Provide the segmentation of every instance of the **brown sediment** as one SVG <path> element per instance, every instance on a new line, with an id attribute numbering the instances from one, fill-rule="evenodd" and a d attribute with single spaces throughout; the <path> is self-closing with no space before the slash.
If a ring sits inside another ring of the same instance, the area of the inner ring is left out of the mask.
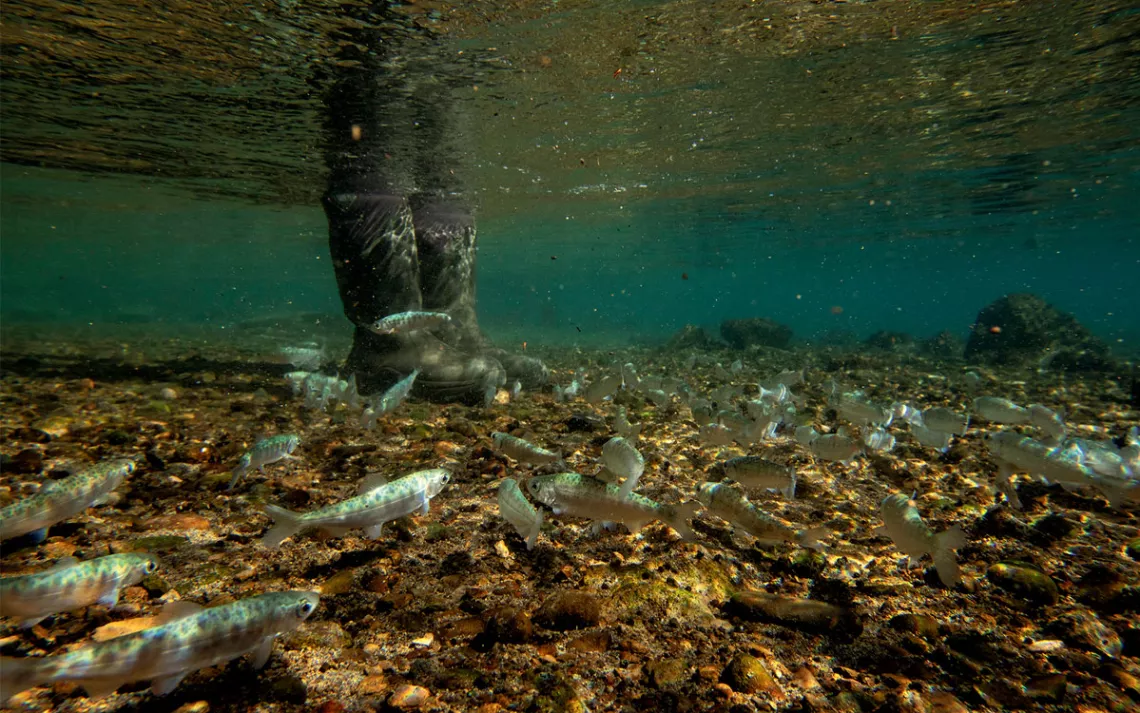
<path id="1" fill-rule="evenodd" d="M 325 413 L 306 409 L 282 378 L 288 367 L 265 365 L 254 348 L 199 344 L 192 348 L 176 340 L 57 343 L 41 337 L 34 342 L 6 339 L 0 388 L 0 452 L 9 457 L 35 446 L 44 455 L 39 472 L 27 472 L 26 461 L 0 478 L 0 505 L 31 490 L 29 484 L 102 459 L 135 455 L 141 464 L 114 502 L 55 526 L 43 545 L 3 542 L 4 573 L 36 570 L 67 553 L 83 559 L 142 547 L 162 555 L 163 568 L 123 594 L 120 611 L 97 607 L 49 619 L 26 633 L 0 623 L 3 656 L 50 655 L 158 613 L 164 602 L 182 598 L 210 605 L 282 588 L 322 591 L 321 607 L 298 632 L 283 637 L 266 670 L 254 673 L 243 662 L 191 674 L 172 695 L 171 708 L 207 700 L 211 711 L 243 711 L 262 703 L 281 711 L 422 709 L 444 711 L 673 709 L 904 710 L 1126 710 L 1139 704 L 1140 642 L 1135 552 L 1140 520 L 1135 503 L 1115 510 L 1093 489 L 1071 492 L 1018 478 L 1024 511 L 1010 511 L 989 488 L 996 470 L 974 425 L 945 455 L 918 445 L 900 426 L 896 450 L 844 464 L 812 460 L 808 449 L 782 437 L 746 448 L 705 445 L 688 408 L 674 399 L 663 408 L 625 391 L 615 397 L 643 427 L 637 446 L 647 463 L 638 491 L 664 504 L 689 500 L 724 458 L 753 453 L 797 469 L 796 500 L 753 488 L 748 495 L 757 506 L 800 527 L 825 527 L 825 552 L 757 544 L 706 513 L 694 524 L 699 541 L 685 544 L 664 524 L 650 524 L 636 537 L 620 528 L 592 536 L 589 522 L 549 516 L 532 552 L 497 512 L 496 492 L 500 479 L 554 471 L 516 465 L 493 448 L 492 431 L 515 433 L 560 450 L 571 470 L 595 474 L 616 406 L 555 402 L 548 393 L 530 393 L 488 409 L 411 402 L 367 432 L 344 405 Z M 897 400 L 964 411 L 973 395 L 958 386 L 966 365 L 903 355 L 764 350 L 745 354 L 705 352 L 691 367 L 681 355 L 637 349 L 591 354 L 535 349 L 565 386 L 575 368 L 633 362 L 641 373 L 681 377 L 702 394 L 723 383 L 713 365 L 744 357 L 746 368 L 733 382 L 751 385 L 784 369 L 808 369 L 800 416 L 834 429 L 823 385 L 831 377 L 885 405 Z M 269 502 L 304 511 L 352 497 L 366 473 L 398 474 L 444 466 L 454 474 L 427 514 L 394 523 L 379 540 L 306 533 L 269 552 L 257 543 L 270 524 L 261 509 Z M 984 371 L 980 393 L 1067 408 L 1071 435 L 1108 438 L 1138 423 L 1118 383 L 1100 376 L 1085 379 L 1001 369 Z M 969 541 L 958 553 L 965 581 L 953 589 L 942 587 L 929 561 L 909 571 L 889 539 L 876 535 L 879 503 L 888 492 L 914 492 L 923 519 L 936 531 L 960 524 Z M 278 433 L 300 435 L 296 457 L 250 473 L 234 492 L 224 490 L 235 460 L 260 437 Z M 88 711 L 94 703 L 38 688 L 20 698 L 32 710 Z M 111 704 L 136 705 L 151 695 L 141 686 L 126 686 Z"/>

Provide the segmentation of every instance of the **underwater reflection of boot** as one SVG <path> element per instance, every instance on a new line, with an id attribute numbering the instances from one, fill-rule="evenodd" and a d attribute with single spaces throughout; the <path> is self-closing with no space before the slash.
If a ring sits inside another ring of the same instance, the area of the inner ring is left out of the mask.
<path id="1" fill-rule="evenodd" d="M 404 197 L 382 193 L 345 193 L 328 193 L 322 200 L 329 222 L 330 251 L 345 315 L 357 326 L 345 370 L 355 374 L 361 393 L 374 393 L 388 387 L 417 368 L 420 372 L 413 393 L 431 400 L 476 403 L 482 401 L 487 386 L 505 384 L 504 368 L 497 360 L 485 354 L 449 345 L 425 331 L 396 335 L 376 335 L 365 326 L 389 314 L 423 309 L 420 287 L 420 268 L 410 210 Z"/>
<path id="2" fill-rule="evenodd" d="M 447 312 L 452 318 L 452 322 L 438 333 L 444 341 L 465 351 L 476 352 L 495 359 L 505 368 L 507 382 L 519 381 L 524 388 L 533 389 L 543 385 L 549 380 L 549 372 L 540 360 L 495 348 L 479 329 L 475 309 L 475 248 L 476 228 L 470 213 L 458 205 L 435 197 L 418 197 L 413 199 L 413 219 L 420 269 L 420 283 L 424 310 Z"/>

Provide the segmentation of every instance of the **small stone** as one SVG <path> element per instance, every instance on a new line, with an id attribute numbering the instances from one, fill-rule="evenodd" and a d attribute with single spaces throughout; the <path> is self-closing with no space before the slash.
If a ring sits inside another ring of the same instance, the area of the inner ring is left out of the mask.
<path id="1" fill-rule="evenodd" d="M 680 659 L 668 658 L 647 663 L 644 669 L 652 685 L 658 688 L 664 688 L 681 683 L 685 680 L 688 668 L 686 662 Z"/>
<path id="2" fill-rule="evenodd" d="M 763 662 L 755 657 L 745 654 L 738 654 L 730 662 L 721 674 L 721 682 L 731 687 L 734 691 L 751 694 L 774 689 L 776 686 Z"/>
<path id="3" fill-rule="evenodd" d="M 175 709 L 173 713 L 208 713 L 210 707 L 207 701 L 201 700 L 203 701 L 190 702 L 182 705 Z"/>
<path id="4" fill-rule="evenodd" d="M 990 566 L 987 572 L 987 578 L 996 585 L 1034 604 L 1052 605 L 1058 603 L 1060 595 L 1056 584 L 1053 579 L 1033 566 L 1023 562 L 1010 561 L 1012 562 L 1000 562 Z"/>
<path id="5" fill-rule="evenodd" d="M 297 630 L 285 636 L 285 640 L 290 648 L 295 649 L 305 648 L 328 649 L 336 652 L 351 645 L 351 637 L 337 622 L 329 620 L 310 620 L 301 625 Z"/>
<path id="6" fill-rule="evenodd" d="M 92 639 L 96 642 L 101 642 L 116 638 L 155 626 L 157 617 L 149 616 L 111 622 L 97 628 L 92 635 Z"/>
<path id="7" fill-rule="evenodd" d="M 1125 550 L 1126 554 L 1132 559 L 1136 561 L 1140 561 L 1140 537 L 1131 541 L 1126 545 Z"/>
<path id="8" fill-rule="evenodd" d="M 337 573 L 324 582 L 320 587 L 320 593 L 324 596 L 334 596 L 348 593 L 354 588 L 355 570 L 347 569 Z"/>
<path id="9" fill-rule="evenodd" d="M 439 635 L 440 640 L 448 640 L 472 636 L 476 636 L 483 633 L 486 625 L 481 617 L 473 616 L 458 621 L 445 628 Z"/>
<path id="10" fill-rule="evenodd" d="M 307 699 L 307 688 L 304 682 L 298 677 L 292 674 L 286 674 L 282 678 L 272 681 L 268 687 L 271 699 L 287 703 L 301 704 Z"/>
<path id="11" fill-rule="evenodd" d="M 1101 667 L 1097 674 L 1102 679 L 1116 686 L 1134 697 L 1140 697 L 1140 680 L 1135 676 L 1120 666 L 1112 663 L 1108 663 Z"/>
<path id="12" fill-rule="evenodd" d="M 161 390 L 159 395 L 161 399 L 170 401 L 178 399 L 178 393 L 174 389 L 169 387 L 166 387 Z"/>
<path id="13" fill-rule="evenodd" d="M 388 705 L 398 708 L 409 709 L 418 708 L 422 707 L 429 697 L 430 693 L 428 689 L 418 686 L 407 684 L 402 684 L 396 688 L 388 700 Z"/>
<path id="14" fill-rule="evenodd" d="M 344 704 L 338 701 L 329 700 L 319 705 L 316 709 L 316 713 L 345 713 L 346 708 Z"/>
<path id="15" fill-rule="evenodd" d="M 939 630 L 939 625 L 937 620 L 930 616 L 910 613 L 904 613 L 895 616 L 887 623 L 893 628 L 900 631 L 916 634 L 928 640 L 934 640 L 938 638 Z"/>
<path id="16" fill-rule="evenodd" d="M 929 694 L 928 701 L 930 705 L 929 709 L 929 713 L 970 713 L 969 709 L 959 700 L 952 694 L 945 692 L 936 692 Z"/>
<path id="17" fill-rule="evenodd" d="M 489 612 L 487 618 L 483 636 L 491 643 L 524 643 L 530 639 L 533 633 L 533 628 L 530 617 L 524 612 L 511 607 L 502 607 Z"/>
<path id="18" fill-rule="evenodd" d="M 44 454 L 40 448 L 24 448 L 11 457 L 5 455 L 0 458 L 0 472 L 7 472 L 23 474 L 31 474 L 40 472 L 43 468 Z"/>
<path id="19" fill-rule="evenodd" d="M 429 633 L 421 637 L 412 640 L 412 646 L 418 648 L 430 648 L 436 640 L 433 633 Z"/>
<path id="20" fill-rule="evenodd" d="M 1062 701 L 1066 692 L 1067 677 L 1062 673 L 1036 677 L 1026 682 L 1025 687 L 1027 694 L 1035 700 L 1058 703 Z"/>
<path id="21" fill-rule="evenodd" d="M 603 652 L 609 649 L 612 643 L 612 635 L 607 631 L 600 631 L 585 634 L 567 643 L 566 647 L 570 650 L 587 653 L 596 653 Z"/>
<path id="22" fill-rule="evenodd" d="M 572 415 L 566 420 L 565 424 L 568 430 L 572 432 L 591 432 L 605 427 L 604 420 L 592 414 L 581 412 Z"/>
<path id="23" fill-rule="evenodd" d="M 549 596 L 534 616 L 534 622 L 545 628 L 555 630 L 566 630 L 591 627 L 598 625 L 601 619 L 601 607 L 597 598 L 587 593 L 574 591 L 562 591 Z"/>
<path id="24" fill-rule="evenodd" d="M 793 673 L 793 680 L 798 687 L 806 691 L 810 691 L 821 688 L 820 684 L 811 669 L 805 666 L 802 666 Z"/>
<path id="25" fill-rule="evenodd" d="M 356 688 L 357 693 L 367 696 L 375 696 L 383 693 L 388 689 L 389 685 L 385 676 L 377 674 L 377 675 L 367 675 Z"/>
<path id="26" fill-rule="evenodd" d="M 206 531 L 210 529 L 210 523 L 208 519 L 200 515 L 191 513 L 179 513 L 156 517 L 148 523 L 150 528 L 156 530 L 197 531 Z"/>
<path id="27" fill-rule="evenodd" d="M 1047 630 L 1061 637 L 1071 645 L 1099 652 L 1111 658 L 1119 657 L 1123 649 L 1123 643 L 1117 632 L 1100 621 L 1096 615 L 1090 612 L 1075 611 L 1056 618 L 1048 625 Z"/>

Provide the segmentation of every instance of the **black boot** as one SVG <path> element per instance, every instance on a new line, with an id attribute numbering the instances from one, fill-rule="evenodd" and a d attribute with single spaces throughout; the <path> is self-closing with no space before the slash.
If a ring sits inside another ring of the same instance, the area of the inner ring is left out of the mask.
<path id="1" fill-rule="evenodd" d="M 413 198 L 413 220 L 419 262 L 422 303 L 425 310 L 445 312 L 451 315 L 453 321 L 438 333 L 444 341 L 462 350 L 481 353 L 500 362 L 505 369 L 507 382 L 519 381 L 524 388 L 535 389 L 549 381 L 549 372 L 540 360 L 496 349 L 479 329 L 475 309 L 475 250 L 476 228 L 470 213 L 455 203 L 428 197 Z"/>
<path id="2" fill-rule="evenodd" d="M 367 395 L 385 389 L 416 369 L 420 370 L 413 393 L 429 400 L 480 403 L 488 386 L 505 384 L 504 368 L 492 357 L 450 346 L 426 331 L 399 335 L 376 335 L 366 327 L 376 320 L 394 313 L 424 309 L 420 289 L 420 266 L 410 209 L 404 197 L 380 192 L 347 192 L 327 194 L 322 201 L 329 221 L 330 251 L 345 315 L 357 326 L 345 370 L 356 375 L 358 389 Z"/>

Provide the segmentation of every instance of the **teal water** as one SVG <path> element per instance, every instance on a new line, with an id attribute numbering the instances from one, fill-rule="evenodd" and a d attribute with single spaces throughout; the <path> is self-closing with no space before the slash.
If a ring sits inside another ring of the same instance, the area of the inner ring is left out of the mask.
<path id="1" fill-rule="evenodd" d="M 953 4 L 897 3 L 832 7 L 776 2 L 747 17 L 737 5 L 666 2 L 615 8 L 606 3 L 527 3 L 483 15 L 458 4 L 415 20 L 435 33 L 414 42 L 426 66 L 441 56 L 479 55 L 466 84 L 454 89 L 469 141 L 459 164 L 479 217 L 479 308 L 483 328 L 499 340 L 559 344 L 623 344 L 661 341 L 686 323 L 715 327 L 723 319 L 764 315 L 785 323 L 804 339 L 844 330 L 863 337 L 882 328 L 927 337 L 945 329 L 965 336 L 979 308 L 1005 293 L 1031 291 L 1071 313 L 1125 354 L 1140 342 L 1136 280 L 1140 266 L 1140 84 L 1129 62 L 1138 49 L 1137 14 L 1124 3 L 1079 3 L 1067 9 L 945 11 Z M 320 142 L 319 62 L 336 17 L 290 4 L 258 11 L 216 3 L 149 23 L 133 10 L 40 3 L 7 3 L 5 10 L 3 143 L 0 179 L 0 317 L 5 325 L 183 324 L 227 329 L 247 321 L 312 313 L 343 322 L 327 252 Z M 209 58 L 200 40 L 226 26 Z M 576 37 L 595 38 L 589 52 L 574 44 Z"/>

